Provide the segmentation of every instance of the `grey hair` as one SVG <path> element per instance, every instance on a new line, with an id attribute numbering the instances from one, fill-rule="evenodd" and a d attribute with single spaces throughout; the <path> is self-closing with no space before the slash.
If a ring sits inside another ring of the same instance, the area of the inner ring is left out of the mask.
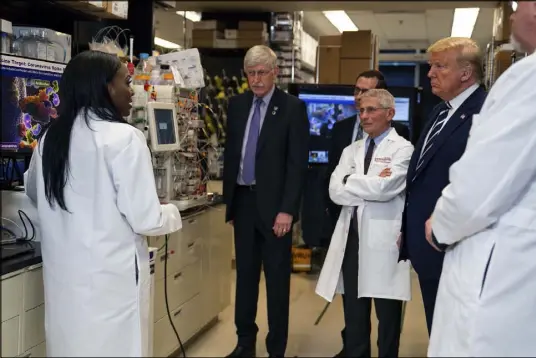
<path id="1" fill-rule="evenodd" d="M 257 45 L 250 48 L 247 52 L 244 59 L 244 68 L 253 67 L 260 65 L 263 65 L 272 69 L 277 68 L 277 56 L 273 50 L 269 47 L 264 45 Z"/>
<path id="2" fill-rule="evenodd" d="M 377 98 L 379 101 L 381 107 L 384 108 L 395 108 L 395 100 L 393 96 L 388 90 L 382 89 L 369 89 L 369 90 L 365 92 L 361 95 L 360 100 L 361 100 L 365 98 Z"/>

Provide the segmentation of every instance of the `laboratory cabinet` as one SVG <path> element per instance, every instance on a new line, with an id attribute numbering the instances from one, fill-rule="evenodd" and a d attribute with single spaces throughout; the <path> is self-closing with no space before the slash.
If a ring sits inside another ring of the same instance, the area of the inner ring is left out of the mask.
<path id="1" fill-rule="evenodd" d="M 46 350 L 44 320 L 45 315 L 44 304 L 44 294 L 42 270 L 42 264 L 36 264 L 2 276 L 1 283 L 1 297 L 2 301 L 1 308 L 1 357 L 46 357 Z"/>
<path id="2" fill-rule="evenodd" d="M 231 303 L 232 247 L 232 227 L 225 224 L 223 205 L 213 207 L 209 207 L 195 214 L 183 216 L 183 226 L 181 230 L 168 236 L 167 253 L 165 249 L 165 236 L 149 237 L 149 245 L 158 249 L 154 266 L 153 337 L 153 357 L 168 357 L 180 348 L 167 314 L 164 288 L 167 283 L 169 311 L 175 327 L 184 345 L 217 317 L 219 313 Z M 167 257 L 167 282 L 164 278 L 164 267 Z"/>

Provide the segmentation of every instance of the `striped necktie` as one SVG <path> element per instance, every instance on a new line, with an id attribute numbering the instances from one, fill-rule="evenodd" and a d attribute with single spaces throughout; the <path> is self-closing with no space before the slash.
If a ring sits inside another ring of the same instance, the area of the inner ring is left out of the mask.
<path id="1" fill-rule="evenodd" d="M 449 111 L 452 107 L 449 102 L 443 102 L 440 108 L 439 113 L 434 123 L 431 128 L 424 144 L 423 149 L 420 156 L 416 170 L 420 169 L 428 152 L 433 145 L 435 140 L 442 129 L 448 116 Z"/>

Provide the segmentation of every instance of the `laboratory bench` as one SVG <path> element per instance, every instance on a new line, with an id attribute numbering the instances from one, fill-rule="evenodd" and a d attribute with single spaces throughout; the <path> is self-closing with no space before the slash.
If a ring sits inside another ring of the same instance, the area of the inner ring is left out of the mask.
<path id="1" fill-rule="evenodd" d="M 168 236 L 168 249 L 166 254 L 165 245 L 165 236 L 147 237 L 149 246 L 157 248 L 154 267 L 154 297 L 152 314 L 153 348 L 153 356 L 163 357 L 172 355 L 180 348 L 168 318 L 164 293 L 164 264 L 167 257 L 167 278 L 168 300 L 171 316 L 182 342 L 186 345 L 218 319 L 218 314 L 231 304 L 232 246 L 232 227 L 225 224 L 225 206 L 221 201 L 221 197 L 216 197 L 207 204 L 181 212 L 183 226 L 181 230 Z M 2 303 L 2 344 L 1 357 L 46 357 L 46 348 L 44 326 L 44 292 L 42 274 L 42 261 L 39 242 L 31 242 L 35 249 L 31 252 L 2 261 L 1 293 Z"/>

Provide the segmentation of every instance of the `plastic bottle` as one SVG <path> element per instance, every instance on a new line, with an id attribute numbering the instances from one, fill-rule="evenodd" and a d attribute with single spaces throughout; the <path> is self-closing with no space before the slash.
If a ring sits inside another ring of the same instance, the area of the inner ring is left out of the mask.
<path id="1" fill-rule="evenodd" d="M 149 54 L 145 53 L 141 53 L 140 56 L 140 60 L 135 70 L 134 83 L 136 85 L 144 85 L 150 80 L 150 76 L 151 70 L 148 60 L 149 58 Z"/>
<path id="2" fill-rule="evenodd" d="M 159 66 L 154 66 L 152 69 L 150 78 L 149 83 L 151 85 L 160 85 L 161 83 L 161 72 Z"/>
<path id="3" fill-rule="evenodd" d="M 160 74 L 161 72 L 161 84 L 166 85 L 174 85 L 174 77 L 169 65 L 165 64 L 162 64 Z"/>

